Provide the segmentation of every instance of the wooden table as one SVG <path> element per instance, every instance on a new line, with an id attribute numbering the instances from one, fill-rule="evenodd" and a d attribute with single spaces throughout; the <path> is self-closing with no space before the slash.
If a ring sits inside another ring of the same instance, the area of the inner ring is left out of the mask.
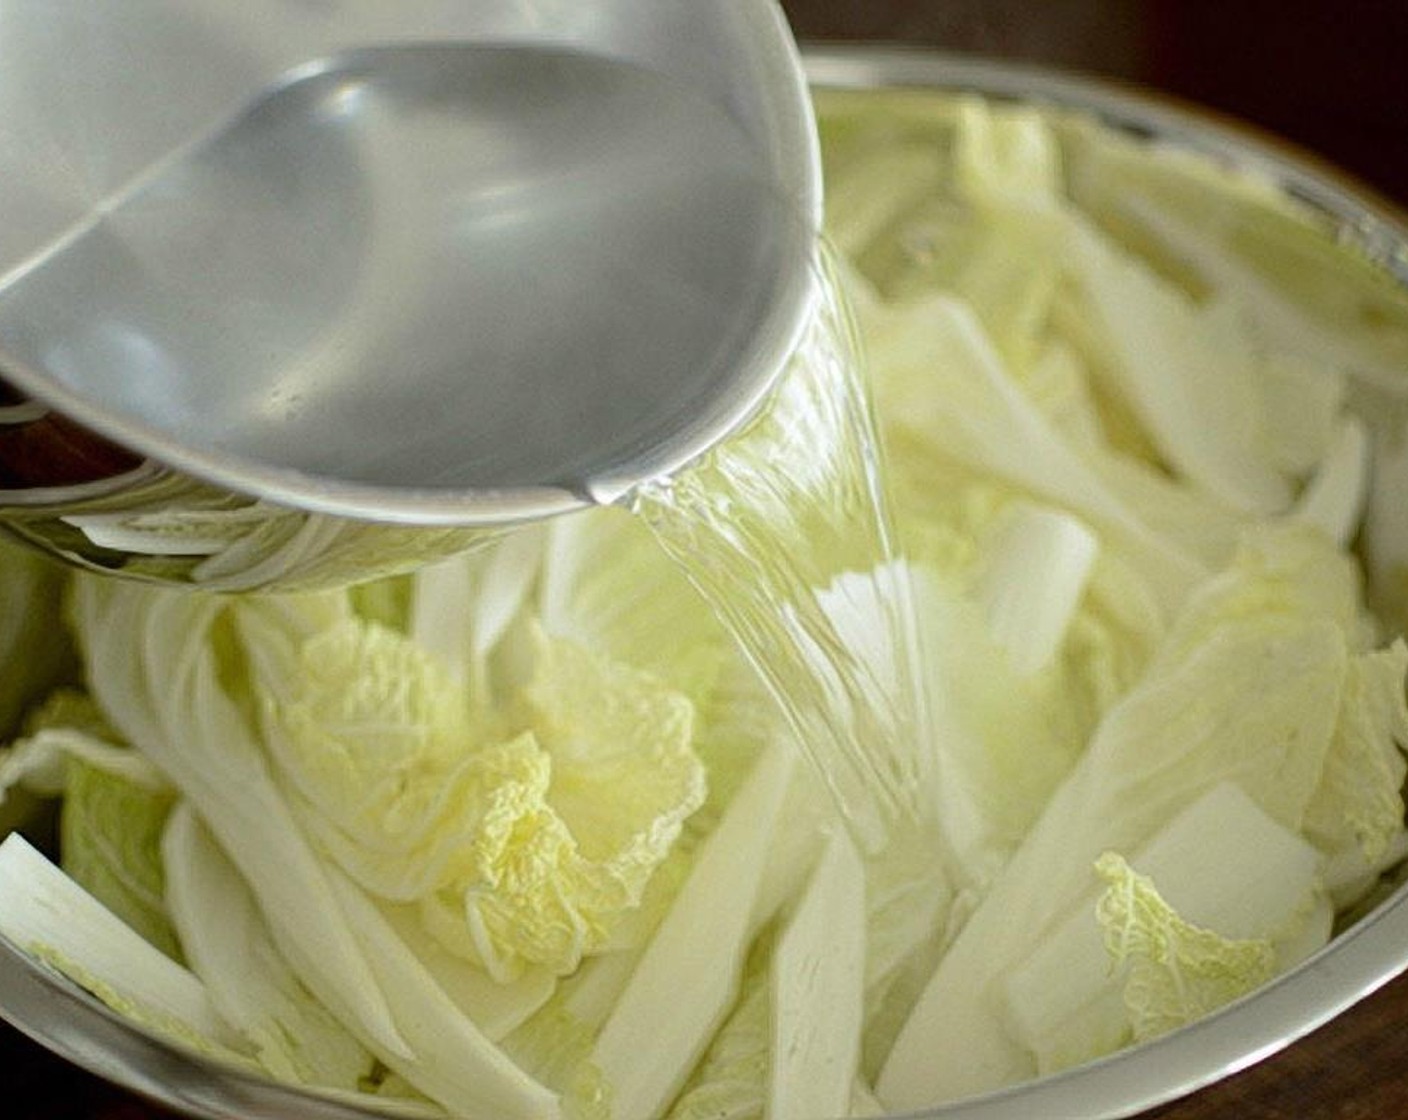
<path id="1" fill-rule="evenodd" d="M 1408 41 L 1408 6 L 1380 0 L 1351 5 L 1255 0 L 1224 4 L 1179 0 L 782 0 L 799 38 L 888 39 L 1061 65 L 1143 82 L 1255 121 L 1326 155 L 1398 199 L 1408 203 L 1408 83 L 1403 79 L 1400 45 Z M 1145 1120 L 1386 1120 L 1408 1116 L 1408 982 L 1396 981 L 1308 1038 L 1239 1075 L 1146 1115 Z M 168 1115 L 68 1066 L 0 1024 L 1 1114 L 9 1120 L 170 1120 Z"/>

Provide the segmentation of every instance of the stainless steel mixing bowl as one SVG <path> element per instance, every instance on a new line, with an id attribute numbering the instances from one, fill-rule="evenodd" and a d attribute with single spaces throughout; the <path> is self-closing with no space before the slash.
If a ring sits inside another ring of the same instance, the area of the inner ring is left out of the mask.
<path id="1" fill-rule="evenodd" d="M 1053 1076 L 918 1114 L 933 1120 L 1093 1120 L 1132 1115 L 1227 1076 L 1296 1041 L 1408 968 L 1408 889 L 1397 890 L 1308 961 L 1252 995 L 1195 1024 L 1147 1044 Z M 1230 125 L 1138 93 L 1072 77 L 963 58 L 871 48 L 812 50 L 806 62 L 813 85 L 861 90 L 897 86 L 972 91 L 1084 110 L 1118 129 L 1209 154 L 1234 166 L 1253 167 L 1320 212 L 1341 236 L 1408 288 L 1408 225 L 1382 203 L 1314 163 Z M 0 1013 L 35 1039 L 83 1067 L 193 1116 L 224 1120 L 282 1120 L 290 1115 L 316 1120 L 353 1120 L 375 1114 L 340 1103 L 331 1103 L 218 1066 L 176 1050 L 124 1022 L 90 996 L 0 942 Z"/>

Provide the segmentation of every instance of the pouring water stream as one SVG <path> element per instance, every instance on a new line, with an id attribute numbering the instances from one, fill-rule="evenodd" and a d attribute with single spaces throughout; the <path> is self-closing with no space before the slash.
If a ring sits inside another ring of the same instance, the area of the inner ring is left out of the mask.
<path id="1" fill-rule="evenodd" d="M 756 138 L 713 97 L 644 66 L 553 45 L 453 43 L 369 47 L 294 69 L 222 125 L 159 160 L 0 278 L 0 370 L 24 391 L 159 461 L 163 483 L 171 470 L 320 516 L 439 527 L 443 545 L 467 539 L 444 525 L 487 530 L 581 506 L 621 501 L 641 516 L 714 607 L 772 691 L 865 848 L 877 851 L 891 831 L 924 815 L 923 720 L 904 570 L 895 558 L 869 408 L 837 280 L 819 261 L 810 184 L 788 191 L 759 159 Z M 254 528 L 229 548 L 219 532 L 196 533 L 181 549 L 218 548 L 193 570 L 233 588 L 277 584 L 321 553 L 353 555 L 339 522 L 264 526 L 241 505 Z M 92 544 L 100 567 L 130 539 L 120 491 L 78 495 L 42 486 L 19 495 L 22 534 L 42 542 L 46 525 L 71 558 Z M 171 498 L 148 482 L 133 490 L 135 519 L 168 517 Z M 180 558 L 126 567 L 162 579 Z M 223 499 L 200 497 L 203 524 L 220 520 Z"/>

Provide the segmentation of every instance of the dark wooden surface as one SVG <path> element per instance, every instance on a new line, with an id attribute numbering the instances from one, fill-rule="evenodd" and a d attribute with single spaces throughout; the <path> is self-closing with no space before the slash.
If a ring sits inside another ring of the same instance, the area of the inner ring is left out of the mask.
<path id="1" fill-rule="evenodd" d="M 1218 0 L 790 0 L 782 3 L 801 39 L 886 39 L 1047 63 L 1149 84 L 1258 123 L 1325 155 L 1400 202 L 1408 205 L 1408 8 L 1394 0 Z M 1147 1114 L 1146 1120 L 1386 1120 L 1408 1117 L 1408 978 L 1390 985 L 1300 1043 L 1219 1084 Z M 169 1120 L 169 1115 L 80 1072 L 0 1024 L 0 1115 L 10 1120 Z"/>

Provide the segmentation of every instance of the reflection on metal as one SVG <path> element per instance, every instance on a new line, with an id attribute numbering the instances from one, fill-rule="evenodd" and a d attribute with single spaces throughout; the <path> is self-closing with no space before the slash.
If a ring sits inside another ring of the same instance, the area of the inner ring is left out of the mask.
<path id="1" fill-rule="evenodd" d="M 0 517 L 18 535 L 78 563 L 155 579 L 204 578 L 225 564 L 174 555 L 152 528 L 197 519 L 196 538 L 238 525 L 260 586 L 286 587 L 267 556 L 282 556 L 301 587 L 313 567 L 344 578 L 420 561 L 480 531 L 575 509 L 682 466 L 731 430 L 760 400 L 801 332 L 813 301 L 811 266 L 820 214 L 819 155 L 805 83 L 786 24 L 772 0 L 666 5 L 654 0 L 447 5 L 437 0 L 346 0 L 314 5 L 283 0 L 133 0 L 96 10 L 88 0 L 50 0 L 40 7 L 0 0 L 0 213 Z M 313 565 L 315 547 L 336 552 L 337 563 Z M 116 555 L 146 542 L 163 551 Z"/>
<path id="2" fill-rule="evenodd" d="M 0 526 L 11 537 L 87 571 L 224 592 L 276 589 L 282 591 L 310 590 L 403 571 L 478 547 L 500 536 L 503 528 L 424 527 L 368 522 L 281 507 L 259 500 L 232 495 L 146 463 L 115 478 L 18 492 L 0 490 L 0 501 L 14 501 Z"/>

